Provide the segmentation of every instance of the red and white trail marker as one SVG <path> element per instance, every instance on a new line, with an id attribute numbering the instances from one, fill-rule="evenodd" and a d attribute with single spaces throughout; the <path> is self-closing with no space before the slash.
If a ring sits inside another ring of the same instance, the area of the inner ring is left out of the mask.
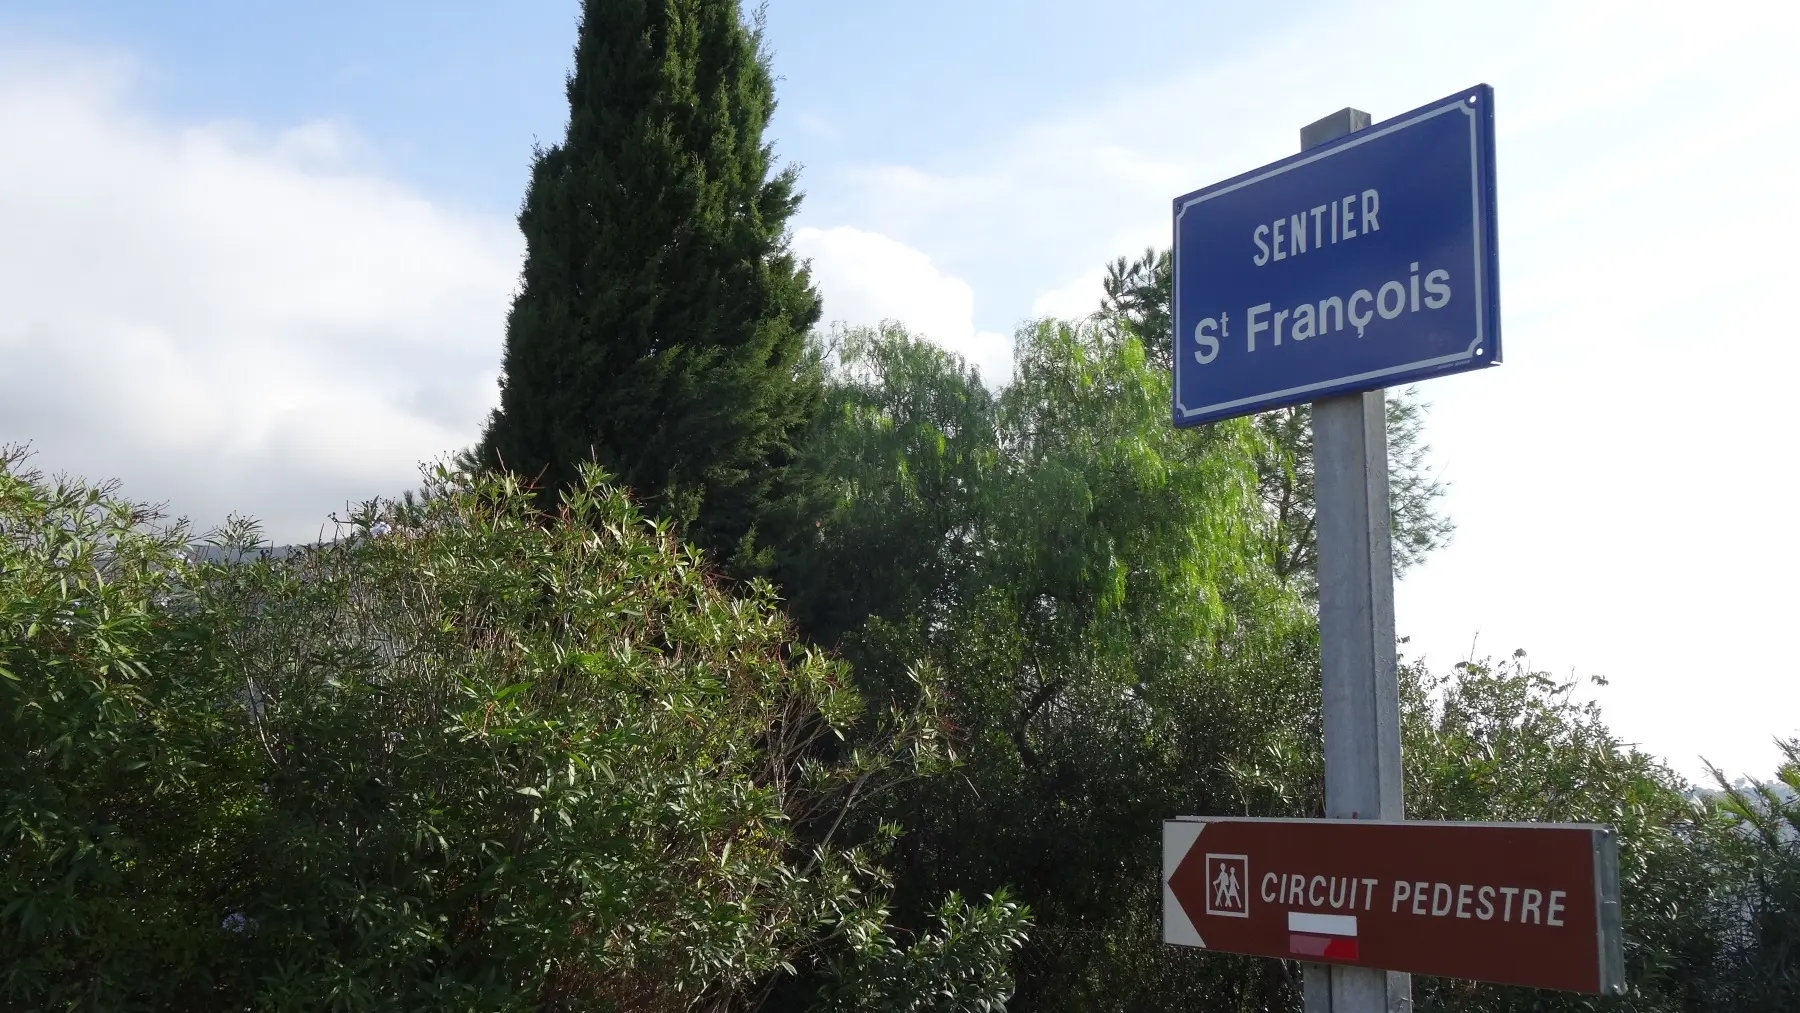
<path id="1" fill-rule="evenodd" d="M 1218 818 L 1191 817 L 1164 822 L 1164 942 L 1239 953 L 1602 994 L 1623 989 L 1615 840 L 1610 828 L 1581 824 L 1506 824 Z"/>
<path id="2" fill-rule="evenodd" d="M 1353 963 L 1360 956 L 1357 941 L 1357 918 L 1353 915 L 1321 914 L 1296 911 L 1289 911 L 1287 916 L 1290 952 L 1317 960 L 1340 960 Z"/>

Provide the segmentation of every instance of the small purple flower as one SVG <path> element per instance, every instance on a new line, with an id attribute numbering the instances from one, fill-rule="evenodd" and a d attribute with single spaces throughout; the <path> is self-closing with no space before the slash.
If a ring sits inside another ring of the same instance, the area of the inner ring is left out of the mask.
<path id="1" fill-rule="evenodd" d="M 225 931 L 240 934 L 246 931 L 248 924 L 247 918 L 241 912 L 232 912 L 223 920 L 221 928 Z"/>
<path id="2" fill-rule="evenodd" d="M 381 537 L 390 534 L 392 530 L 391 525 L 385 521 L 377 521 L 369 527 L 370 537 Z"/>

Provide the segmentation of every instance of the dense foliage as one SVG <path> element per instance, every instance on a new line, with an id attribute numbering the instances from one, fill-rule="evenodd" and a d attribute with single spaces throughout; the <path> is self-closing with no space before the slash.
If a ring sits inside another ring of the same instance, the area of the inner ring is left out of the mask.
<path id="1" fill-rule="evenodd" d="M 764 583 L 723 594 L 696 553 L 589 468 L 549 515 L 515 478 L 434 471 L 422 495 L 364 509 L 343 538 L 276 558 L 246 554 L 247 530 L 228 532 L 226 552 L 191 557 L 188 532 L 100 487 L 43 479 L 9 451 L 0 464 L 0 1002 L 28 1009 L 480 1009 L 1295 1010 L 1296 965 L 1174 950 L 1159 943 L 1157 823 L 1174 812 L 1315 816 L 1321 809 L 1316 631 L 1308 589 L 1260 550 L 1278 516 L 1266 507 L 1260 469 L 1270 438 L 1254 421 L 1176 433 L 1164 419 L 1168 381 L 1134 338 L 1097 324 L 1038 323 L 1020 330 L 1018 378 L 992 393 L 955 357 L 894 327 L 840 334 L 826 413 L 807 435 L 787 511 L 813 520 L 776 558 L 794 613 L 831 652 L 804 643 Z M 1598 820 L 1619 827 L 1630 995 L 1618 1001 L 1419 978 L 1420 1010 L 1791 1010 L 1800 994 L 1800 745 L 1773 786 L 1725 785 L 1706 795 L 1610 735 L 1594 706 L 1517 658 L 1434 676 L 1418 664 L 1402 668 L 1408 813 L 1416 818 Z"/>
<path id="2" fill-rule="evenodd" d="M 798 467 L 820 480 L 820 524 L 783 567 L 802 626 L 840 645 L 869 687 L 899 687 L 905 658 L 927 656 L 946 673 L 947 708 L 970 762 L 954 777 L 917 782 L 896 793 L 885 814 L 910 826 L 894 860 L 903 913 L 916 918 L 936 893 L 1007 882 L 1031 897 L 1038 924 L 1022 960 L 1020 1008 L 1107 1008 L 1156 1003 L 1181 974 L 1202 994 L 1222 981 L 1214 965 L 1173 967 L 1157 941 L 1155 826 L 1167 815 L 1234 792 L 1231 762 L 1294 749 L 1317 705 L 1309 693 L 1310 624 L 1302 602 L 1241 549 L 1256 517 L 1255 430 L 1246 423 L 1181 434 L 1167 426 L 1167 375 L 1148 367 L 1137 342 L 1113 340 L 1098 328 L 1047 322 L 1020 330 L 1017 379 L 993 395 L 954 357 L 893 327 L 843 334 L 827 417 Z M 1270 710 L 1300 715 L 1299 728 L 1268 722 Z M 1291 986 L 1276 979 L 1266 989 L 1291 998 Z"/>
<path id="3" fill-rule="evenodd" d="M 9 455 L 0 469 L 0 737 L 7 757 L 0 780 L 0 995 L 15 1009 L 685 1009 L 746 1003 L 800 972 L 823 1009 L 883 1000 L 890 1009 L 978 1010 L 1008 993 L 1005 956 L 1021 937 L 1023 911 L 1000 895 L 977 904 L 939 899 L 935 931 L 897 938 L 887 928 L 879 860 L 899 828 L 847 820 L 862 799 L 948 764 L 934 672 L 915 665 L 905 708 L 866 707 L 841 663 L 800 645 L 763 586 L 732 598 L 714 588 L 697 555 L 639 517 L 623 492 L 588 470 L 548 518 L 511 478 L 434 475 L 421 501 L 366 514 L 352 536 L 278 560 L 188 563 L 184 535 L 102 489 L 46 481 Z M 851 733 L 856 749 L 820 750 Z"/>
<path id="4" fill-rule="evenodd" d="M 1256 547 L 1281 579 L 1298 583 L 1310 595 L 1316 575 L 1311 407 L 1301 405 L 1262 413 L 1253 419 L 1262 439 L 1257 450 L 1257 476 L 1267 523 L 1260 531 Z M 1438 507 L 1446 488 L 1429 470 L 1423 432 L 1426 406 L 1412 389 L 1390 391 L 1387 402 L 1391 524 L 1394 567 L 1400 575 L 1446 544 L 1454 531 L 1453 523 Z M 1120 336 L 1134 338 L 1143 346 L 1146 359 L 1163 371 L 1172 368 L 1172 263 L 1169 250 L 1150 250 L 1135 259 L 1120 257 L 1108 265 L 1103 281 L 1103 300 L 1094 318 Z"/>
<path id="5" fill-rule="evenodd" d="M 1606 728 L 1594 703 L 1577 700 L 1578 684 L 1558 682 L 1532 670 L 1521 653 L 1500 663 L 1459 665 L 1450 676 L 1434 679 L 1417 665 L 1402 669 L 1402 687 L 1409 694 L 1404 731 L 1408 817 L 1420 819 L 1595 822 L 1614 826 L 1619 832 L 1620 874 L 1629 996 L 1621 1001 L 1454 981 L 1414 980 L 1420 1008 L 1468 1011 L 1529 1011 L 1598 1009 L 1669 1010 L 1712 1009 L 1715 943 L 1721 922 L 1711 899 L 1727 873 L 1710 852 L 1719 827 L 1715 810 L 1692 803 L 1682 780 L 1657 761 L 1620 743 Z"/>
<path id="6" fill-rule="evenodd" d="M 187 594 L 184 530 L 151 528 L 152 513 L 79 482 L 51 484 L 21 466 L 22 452 L 0 449 L 0 791 L 0 1001 L 13 1009 L 128 1009 L 232 984 L 233 970 L 216 965 L 220 921 L 230 909 L 204 901 L 247 851 L 257 793 L 250 771 L 255 759 L 243 720 L 233 720 L 233 679 L 215 659 L 218 640 Z"/>
<path id="7" fill-rule="evenodd" d="M 760 31 L 745 23 L 736 0 L 586 0 L 568 90 L 570 114 L 564 142 L 538 152 L 519 221 L 527 246 L 522 285 L 507 322 L 500 404 L 485 433 L 480 455 L 538 483 L 549 497 L 578 480 L 581 465 L 595 459 L 662 515 L 681 520 L 687 539 L 750 572 L 759 568 L 756 535 L 792 451 L 791 437 L 818 409 L 818 377 L 805 352 L 806 335 L 821 311 L 805 270 L 786 249 L 786 226 L 798 203 L 793 169 L 775 172 L 763 133 L 775 103 Z"/>
<path id="8" fill-rule="evenodd" d="M 1726 828 L 1718 845 L 1724 871 L 1713 899 L 1721 933 L 1713 944 L 1722 951 L 1713 993 L 1720 1008 L 1760 1013 L 1800 1008 L 1800 738 L 1779 743 L 1785 758 L 1774 780 L 1762 784 L 1728 783 L 1723 773 L 1713 770 L 1719 793 L 1713 797 Z"/>
<path id="9" fill-rule="evenodd" d="M 1174 951 L 1160 944 L 1158 823 L 1173 813 L 1320 816 L 1322 800 L 1316 631 L 1306 553 L 1269 553 L 1292 520 L 1269 497 L 1269 460 L 1304 445 L 1304 414 L 1178 433 L 1167 425 L 1168 379 L 1133 333 L 1100 319 L 1080 325 L 1040 322 L 1019 331 L 1017 379 L 992 393 L 955 357 L 893 326 L 838 335 L 828 411 L 800 460 L 817 526 L 784 557 L 781 571 L 802 626 L 843 651 L 866 686 L 902 686 L 905 658 L 928 657 L 945 675 L 944 705 L 968 759 L 954 777 L 918 780 L 893 793 L 882 814 L 912 827 L 894 855 L 900 917 L 919 923 L 942 892 L 1015 888 L 1038 917 L 1015 963 L 1020 988 L 1011 1008 L 1049 1010 L 1290 1010 L 1298 1004 L 1296 965 Z M 1776 1008 L 1794 1001 L 1793 923 L 1794 839 L 1770 828 L 1795 812 L 1764 796 L 1698 804 L 1678 776 L 1610 735 L 1593 706 L 1515 658 L 1498 665 L 1463 665 L 1441 678 L 1414 664 L 1403 669 L 1408 808 L 1414 818 L 1602 821 L 1620 828 L 1631 997 L 1621 1002 L 1420 978 L 1414 988 L 1421 1009 L 1708 1009 L 1759 980 Z"/>

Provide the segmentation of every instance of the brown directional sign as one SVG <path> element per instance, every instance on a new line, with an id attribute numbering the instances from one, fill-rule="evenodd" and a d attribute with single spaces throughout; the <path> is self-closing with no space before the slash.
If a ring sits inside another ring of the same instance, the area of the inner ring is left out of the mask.
<path id="1" fill-rule="evenodd" d="M 1164 823 L 1164 938 L 1167 943 L 1240 953 L 1599 994 L 1623 991 L 1615 841 L 1611 829 L 1596 825 L 1245 819 L 1191 817 Z"/>

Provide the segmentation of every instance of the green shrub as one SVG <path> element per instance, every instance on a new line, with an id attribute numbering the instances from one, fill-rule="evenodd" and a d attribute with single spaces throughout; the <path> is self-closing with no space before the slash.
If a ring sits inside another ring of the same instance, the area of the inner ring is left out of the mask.
<path id="1" fill-rule="evenodd" d="M 1727 869 L 1726 886 L 1715 897 L 1724 953 L 1717 976 L 1716 992 L 1722 1005 L 1743 1013 L 1774 1013 L 1800 1008 L 1800 738 L 1777 742 L 1784 756 L 1773 781 L 1756 785 L 1730 784 L 1718 769 L 1712 771 L 1719 793 L 1710 801 L 1724 819 L 1727 831 L 1719 835 L 1716 850 L 1721 868 Z"/>
<path id="2" fill-rule="evenodd" d="M 211 966 L 220 919 L 201 900 L 229 870 L 251 833 L 254 801 L 245 791 L 255 764 L 245 747 L 229 680 L 215 663 L 210 625 L 184 590 L 186 529 L 155 526 L 153 512 L 117 499 L 109 487 L 46 479 L 22 468 L 23 452 L 0 449 L 0 747 L 6 751 L 0 773 L 0 997 L 27 1006 L 113 1008 L 170 1001 L 183 980 L 202 992 L 217 969 Z"/>
<path id="3" fill-rule="evenodd" d="M 52 1008 L 495 1009 L 688 1009 L 754 996 L 799 973 L 836 996 L 926 965 L 932 939 L 902 945 L 887 930 L 878 859 L 899 830 L 887 825 L 862 842 L 843 841 L 844 812 L 889 785 L 952 763 L 938 731 L 935 675 L 915 667 L 915 703 L 869 718 L 843 664 L 799 645 L 765 585 L 733 598 L 716 589 L 700 562 L 591 470 L 548 518 L 514 480 L 434 472 L 419 500 L 364 509 L 346 537 L 275 560 L 187 562 L 184 532 L 116 499 L 110 489 L 46 483 L 9 456 L 0 472 L 5 706 L 3 993 L 12 1003 Z M 1002 898 L 945 908 L 956 934 L 947 1009 L 975 1008 L 1008 992 L 1004 957 L 1023 927 L 1024 911 Z M 249 529 L 236 530 L 225 547 L 243 549 Z"/>

